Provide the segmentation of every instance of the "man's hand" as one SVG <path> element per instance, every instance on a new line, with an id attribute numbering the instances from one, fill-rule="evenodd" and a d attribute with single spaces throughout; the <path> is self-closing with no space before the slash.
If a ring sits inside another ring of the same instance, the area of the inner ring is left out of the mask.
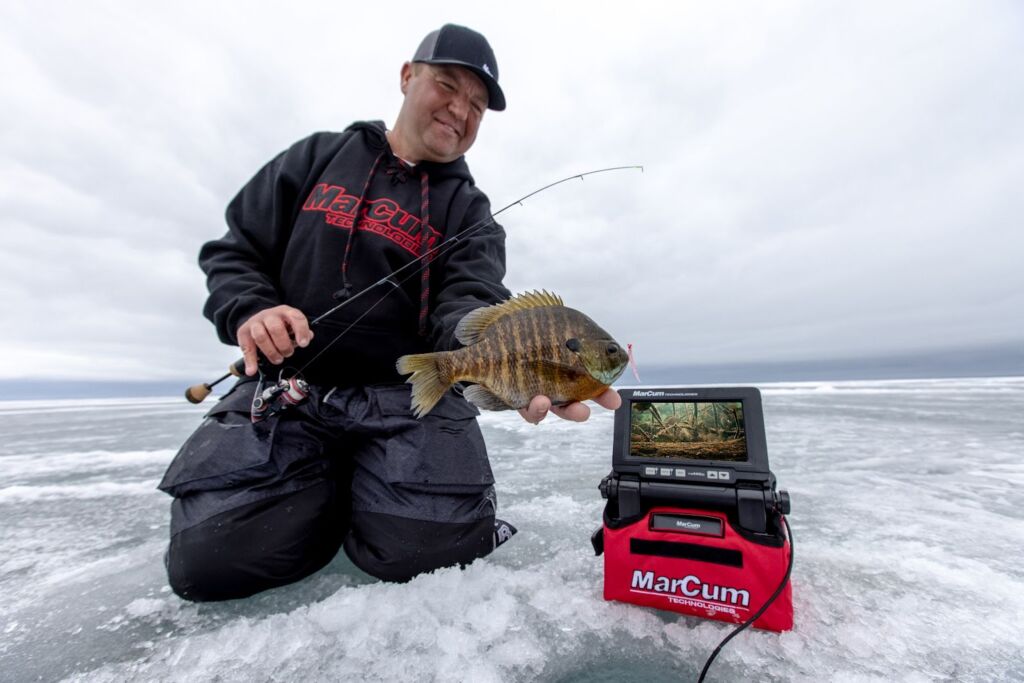
<path id="1" fill-rule="evenodd" d="M 527 408 L 519 409 L 520 415 L 527 421 L 533 424 L 537 424 L 543 420 L 549 411 L 563 419 L 578 422 L 586 421 L 590 415 L 590 407 L 580 402 L 575 402 L 562 406 L 552 406 L 551 401 L 547 396 L 539 395 L 533 398 Z M 621 404 L 621 398 L 615 390 L 610 388 L 592 400 L 608 410 L 616 410 Z"/>
<path id="2" fill-rule="evenodd" d="M 285 358 L 292 356 L 296 347 L 306 347 L 313 338 L 306 316 L 296 308 L 285 305 L 279 305 L 259 312 L 248 319 L 238 328 L 236 336 L 245 361 L 245 375 L 254 375 L 258 371 L 257 350 L 273 364 L 281 364 Z"/>

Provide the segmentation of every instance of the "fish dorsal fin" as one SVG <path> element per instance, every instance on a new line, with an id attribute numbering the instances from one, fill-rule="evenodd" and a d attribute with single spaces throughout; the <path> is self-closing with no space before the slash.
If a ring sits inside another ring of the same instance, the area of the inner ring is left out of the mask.
<path id="1" fill-rule="evenodd" d="M 538 292 L 525 292 L 501 303 L 473 310 L 460 320 L 455 331 L 456 339 L 462 344 L 467 346 L 477 342 L 487 328 L 503 317 L 519 311 L 535 308 L 551 306 L 564 306 L 563 301 L 558 295 L 542 290 Z"/>

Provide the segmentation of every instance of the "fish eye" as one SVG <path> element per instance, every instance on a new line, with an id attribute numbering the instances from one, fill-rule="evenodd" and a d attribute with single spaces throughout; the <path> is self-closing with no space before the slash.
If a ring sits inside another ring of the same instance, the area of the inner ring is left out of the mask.
<path id="1" fill-rule="evenodd" d="M 616 343 L 612 343 L 607 346 L 607 352 L 609 355 L 613 355 L 619 352 L 619 348 Z"/>
<path id="2" fill-rule="evenodd" d="M 570 338 L 565 342 L 565 346 L 572 352 L 579 352 L 582 347 L 580 340 L 576 338 Z"/>

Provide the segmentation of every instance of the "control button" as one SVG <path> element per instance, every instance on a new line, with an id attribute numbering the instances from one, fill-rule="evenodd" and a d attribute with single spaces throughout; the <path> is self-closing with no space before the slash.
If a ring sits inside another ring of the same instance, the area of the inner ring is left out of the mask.
<path id="1" fill-rule="evenodd" d="M 675 469 L 675 476 L 678 477 L 685 477 L 686 475 L 686 470 L 682 468 L 679 468 Z"/>
<path id="2" fill-rule="evenodd" d="M 718 474 L 718 478 L 721 480 L 729 480 L 730 478 L 730 473 L 727 471 L 719 471 Z"/>
<path id="3" fill-rule="evenodd" d="M 644 467 L 644 474 L 647 476 L 657 476 L 658 472 L 658 467 Z"/>
<path id="4" fill-rule="evenodd" d="M 672 476 L 673 472 L 672 468 L 661 468 L 660 471 L 660 475 L 668 477 Z"/>
<path id="5" fill-rule="evenodd" d="M 718 479 L 718 474 L 720 474 L 716 471 L 707 471 L 707 478 L 710 479 Z"/>

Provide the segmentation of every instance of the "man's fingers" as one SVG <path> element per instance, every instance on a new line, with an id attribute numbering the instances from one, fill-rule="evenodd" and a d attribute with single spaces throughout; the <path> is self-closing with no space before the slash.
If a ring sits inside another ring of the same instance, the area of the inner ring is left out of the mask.
<path id="1" fill-rule="evenodd" d="M 533 424 L 537 424 L 543 420 L 551 408 L 551 403 L 548 397 L 539 395 L 534 397 L 531 401 L 528 407 L 519 410 L 520 415 L 527 421 Z"/>
<path id="2" fill-rule="evenodd" d="M 289 331 L 284 314 L 278 313 L 279 314 L 267 316 L 264 320 L 264 325 L 270 337 L 270 341 L 282 357 L 289 357 L 293 354 L 295 346 L 289 334 Z M 275 364 L 282 361 L 274 360 Z"/>
<path id="3" fill-rule="evenodd" d="M 550 399 L 546 396 L 536 396 L 529 402 L 529 408 L 522 411 L 524 419 L 536 424 L 542 420 L 549 410 L 563 420 L 569 420 L 573 422 L 586 422 L 590 417 L 590 405 L 579 401 L 575 401 L 561 405 L 552 405 Z M 608 388 L 600 396 L 596 396 L 593 401 L 612 412 L 623 404 L 623 398 L 614 389 Z M 535 412 L 535 407 L 544 409 L 543 413 Z"/>
<path id="4" fill-rule="evenodd" d="M 552 406 L 550 399 L 542 394 L 533 398 L 528 407 L 519 410 L 522 417 L 529 422 L 536 424 L 543 420 L 549 411 L 563 419 L 576 422 L 583 422 L 590 418 L 591 408 L 582 402 L 574 402 L 561 406 Z M 615 410 L 620 406 L 622 401 L 620 395 L 614 390 L 610 388 L 592 400 L 608 410 Z"/>
<path id="5" fill-rule="evenodd" d="M 581 402 L 575 402 L 560 406 L 552 406 L 551 411 L 560 418 L 576 422 L 582 422 L 587 420 L 590 415 L 590 408 Z"/>
<path id="6" fill-rule="evenodd" d="M 608 388 L 607 390 L 597 397 L 593 399 L 596 403 L 609 410 L 616 410 L 621 406 L 622 400 L 618 392 L 611 388 Z"/>
<path id="7" fill-rule="evenodd" d="M 258 353 L 262 353 L 267 360 L 276 365 L 283 363 L 284 359 L 293 355 L 296 345 L 306 347 L 314 337 L 306 318 L 302 312 L 290 306 L 280 305 L 260 312 L 250 318 L 237 329 L 237 338 L 245 360 L 246 375 L 254 375 L 258 370 Z"/>
<path id="8" fill-rule="evenodd" d="M 249 328 L 253 339 L 257 347 L 267 360 L 274 364 L 280 364 L 285 359 L 277 348 L 272 339 L 270 334 L 262 321 L 254 321 Z"/>
<path id="9" fill-rule="evenodd" d="M 311 341 L 313 337 L 313 333 L 310 328 L 306 317 L 302 312 L 297 309 L 289 309 L 285 313 L 289 327 L 291 328 L 292 336 L 297 344 L 301 347 L 306 347 Z"/>
<path id="10" fill-rule="evenodd" d="M 247 329 L 243 326 L 238 332 L 239 346 L 242 352 L 245 363 L 245 375 L 250 376 L 255 375 L 258 370 L 258 366 L 256 348 Z"/>

